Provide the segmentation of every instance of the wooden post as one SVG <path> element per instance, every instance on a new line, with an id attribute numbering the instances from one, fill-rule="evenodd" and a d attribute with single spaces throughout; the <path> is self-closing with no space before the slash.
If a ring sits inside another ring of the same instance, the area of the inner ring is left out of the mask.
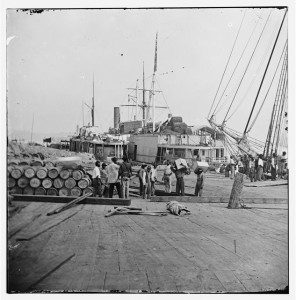
<path id="1" fill-rule="evenodd" d="M 231 208 L 231 209 L 235 208 L 239 208 L 239 200 L 241 192 L 242 192 L 244 180 L 244 174 L 238 172 L 235 177 L 230 197 L 227 208 Z"/>

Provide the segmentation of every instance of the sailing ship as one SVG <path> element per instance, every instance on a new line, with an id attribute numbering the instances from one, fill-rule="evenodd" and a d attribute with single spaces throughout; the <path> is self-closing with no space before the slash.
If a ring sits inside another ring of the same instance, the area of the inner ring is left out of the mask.
<path id="1" fill-rule="evenodd" d="M 231 128 L 228 124 L 229 119 L 235 114 L 242 104 L 246 97 L 237 97 L 238 93 L 248 73 L 249 68 L 254 58 L 259 51 L 262 36 L 266 35 L 266 28 L 270 21 L 272 13 L 271 10 L 257 39 L 256 44 L 249 59 L 243 75 L 240 79 L 234 95 L 226 109 L 226 112 L 222 121 L 216 121 L 218 118 L 218 113 L 225 105 L 226 101 L 222 102 L 223 97 L 227 94 L 227 89 L 229 86 L 238 67 L 258 24 L 258 19 L 238 60 L 230 78 L 226 84 L 224 75 L 228 68 L 232 53 L 236 43 L 241 27 L 239 29 L 218 88 L 208 115 L 208 120 L 210 124 L 215 131 L 223 136 L 223 141 L 226 148 L 233 156 L 237 158 L 244 155 L 251 155 L 254 157 L 259 154 L 263 154 L 266 159 L 271 157 L 273 153 L 280 154 L 287 152 L 288 138 L 287 114 L 288 102 L 288 54 L 287 39 L 283 30 L 287 10 L 285 7 L 271 50 L 267 49 L 265 53 L 269 51 L 269 56 L 263 56 L 261 63 L 268 57 L 262 77 L 248 116 L 244 131 L 240 132 Z M 263 117 L 263 108 L 266 108 L 266 100 L 268 97 L 271 89 L 276 83 L 276 78 L 278 81 L 275 96 L 271 115 L 265 142 L 251 137 L 250 133 L 256 123 L 259 119 L 261 114 L 261 119 L 266 117 L 266 113 Z M 277 60 L 276 68 L 272 75 L 271 62 Z M 265 83 L 270 83 L 264 96 L 263 87 Z M 276 51 L 281 54 L 279 58 L 274 55 Z M 259 98 L 263 99 L 258 109 Z M 225 87 L 222 92 L 223 82 Z M 255 114 L 255 108 L 257 108 L 257 113 Z M 234 104 L 238 104 L 235 109 Z M 216 97 L 221 93 L 220 97 Z M 253 78 L 252 85 L 255 78 Z"/>

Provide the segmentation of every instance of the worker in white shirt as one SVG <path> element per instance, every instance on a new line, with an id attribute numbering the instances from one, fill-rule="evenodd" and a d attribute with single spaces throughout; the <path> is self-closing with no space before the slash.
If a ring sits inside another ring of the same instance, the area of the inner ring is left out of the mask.
<path id="1" fill-rule="evenodd" d="M 151 196 L 154 196 L 155 194 L 155 183 L 157 180 L 157 165 L 154 163 L 151 168 Z"/>
<path id="2" fill-rule="evenodd" d="M 276 153 L 273 153 L 271 160 L 271 180 L 274 181 L 276 180 L 277 167 L 276 162 Z"/>
<path id="3" fill-rule="evenodd" d="M 263 169 L 263 159 L 262 161 L 263 156 L 261 153 L 258 158 L 258 164 L 257 175 L 257 179 L 258 181 L 262 181 Z"/>
<path id="4" fill-rule="evenodd" d="M 96 161 L 94 170 L 93 171 L 93 186 L 94 188 L 93 197 L 97 197 L 96 196 L 98 193 L 99 197 L 102 197 L 101 182 L 100 166 L 100 162 L 98 161 Z"/>
<path id="5" fill-rule="evenodd" d="M 233 179 L 235 174 L 235 170 L 236 164 L 234 160 L 234 157 L 232 156 L 230 156 L 230 169 L 231 173 L 230 175 L 230 179 Z"/>

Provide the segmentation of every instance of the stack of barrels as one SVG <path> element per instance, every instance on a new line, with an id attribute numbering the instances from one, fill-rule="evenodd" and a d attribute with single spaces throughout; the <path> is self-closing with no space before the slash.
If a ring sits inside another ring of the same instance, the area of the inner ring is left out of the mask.
<path id="1" fill-rule="evenodd" d="M 8 188 L 10 194 L 42 195 L 61 196 L 73 196 L 77 197 L 93 191 L 91 176 L 82 168 L 76 168 L 76 169 L 63 166 L 59 164 L 57 165 L 53 162 L 50 161 L 46 162 L 39 160 L 30 161 L 28 160 L 19 162 L 14 161 L 8 162 Z"/>

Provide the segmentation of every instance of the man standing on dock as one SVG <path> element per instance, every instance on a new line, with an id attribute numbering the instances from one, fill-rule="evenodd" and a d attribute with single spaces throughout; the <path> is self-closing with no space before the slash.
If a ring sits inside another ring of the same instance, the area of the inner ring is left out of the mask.
<path id="1" fill-rule="evenodd" d="M 118 180 L 119 178 L 118 174 L 120 166 L 117 163 L 117 159 L 118 158 L 114 157 L 110 160 L 112 160 L 111 164 L 108 165 L 107 170 L 108 175 L 109 193 L 109 198 L 113 198 L 113 195 L 114 187 L 116 187 L 119 197 L 120 198 L 122 198 L 121 191 L 120 183 Z"/>
<path id="2" fill-rule="evenodd" d="M 166 165 L 164 171 L 163 179 L 165 187 L 165 192 L 167 193 L 171 193 L 171 177 L 172 173 L 171 166 L 170 162 L 167 159 Z"/>
<path id="3" fill-rule="evenodd" d="M 230 175 L 230 179 L 233 179 L 235 174 L 235 167 L 236 165 L 234 161 L 233 156 L 230 156 L 230 169 L 231 173 Z"/>
<path id="4" fill-rule="evenodd" d="M 98 161 L 96 161 L 94 170 L 93 171 L 93 184 L 94 188 L 93 197 L 97 197 L 96 196 L 98 193 L 99 197 L 102 197 L 101 182 L 100 164 L 100 162 Z"/>
<path id="5" fill-rule="evenodd" d="M 195 196 L 200 196 L 201 198 L 203 189 L 204 183 L 204 177 L 203 170 L 201 168 L 197 168 L 195 173 L 197 174 L 197 180 L 195 190 Z"/>
<path id="6" fill-rule="evenodd" d="M 263 156 L 261 153 L 258 158 L 258 164 L 257 175 L 257 179 L 258 181 L 262 181 L 263 171 Z"/>
<path id="7" fill-rule="evenodd" d="M 277 170 L 276 165 L 277 167 L 276 162 L 276 153 L 273 153 L 271 160 L 271 180 L 274 181 L 276 180 L 276 176 Z"/>
<path id="8" fill-rule="evenodd" d="M 119 171 L 119 176 L 121 179 L 122 196 L 126 199 L 129 198 L 129 182 L 130 178 L 132 175 L 132 170 L 131 165 L 128 161 L 127 156 L 123 156 L 123 162 L 120 166 Z"/>
<path id="9" fill-rule="evenodd" d="M 105 163 L 102 164 L 101 175 L 102 191 L 103 196 L 106 198 L 110 197 L 109 196 L 108 180 L 108 176 L 107 169 L 106 170 L 107 164 Z"/>
<path id="10" fill-rule="evenodd" d="M 144 164 L 143 163 L 139 171 L 138 172 L 139 181 L 140 187 L 140 196 L 143 196 L 145 189 L 144 185 L 146 184 L 146 178 L 145 180 L 146 173 L 145 171 L 146 165 Z"/>
<path id="11" fill-rule="evenodd" d="M 180 168 L 178 170 L 176 163 L 174 163 L 171 169 L 175 174 L 177 182 L 176 183 L 176 192 L 178 196 L 184 196 L 185 194 L 184 176 L 187 170 L 187 168 L 186 167 Z"/>
<path id="12" fill-rule="evenodd" d="M 151 168 L 151 196 L 154 196 L 155 194 L 155 183 L 157 180 L 157 167 L 156 163 L 154 163 Z"/>

